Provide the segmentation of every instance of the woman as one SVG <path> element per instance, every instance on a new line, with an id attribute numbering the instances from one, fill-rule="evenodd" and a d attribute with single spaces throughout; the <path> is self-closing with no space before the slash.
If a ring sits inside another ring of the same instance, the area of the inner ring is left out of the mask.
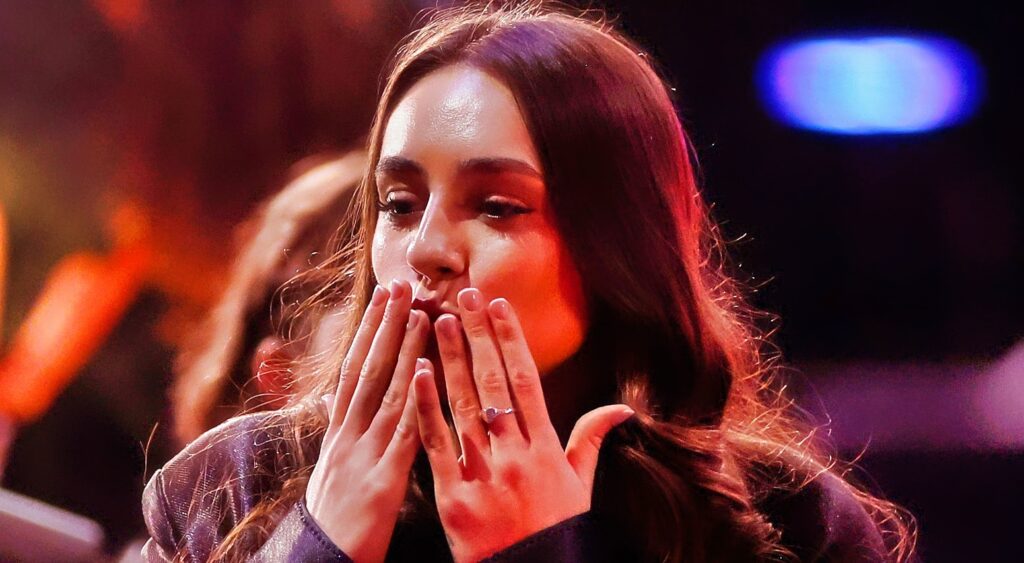
<path id="1" fill-rule="evenodd" d="M 723 273 L 717 237 L 697 190 L 682 129 L 665 86 L 638 47 L 604 24 L 531 4 L 508 8 L 475 8 L 442 12 L 404 45 L 390 71 L 370 138 L 368 170 L 360 191 L 359 245 L 332 263 L 340 273 L 323 298 L 346 279 L 342 266 L 354 265 L 350 326 L 336 355 L 283 412 L 237 418 L 203 436 L 152 478 L 144 498 L 152 539 L 144 551 L 150 559 L 307 560 L 607 560 L 740 561 L 775 559 L 876 561 L 909 557 L 913 536 L 903 512 L 842 479 L 787 411 L 788 402 L 769 391 L 770 364 L 736 285 Z"/>

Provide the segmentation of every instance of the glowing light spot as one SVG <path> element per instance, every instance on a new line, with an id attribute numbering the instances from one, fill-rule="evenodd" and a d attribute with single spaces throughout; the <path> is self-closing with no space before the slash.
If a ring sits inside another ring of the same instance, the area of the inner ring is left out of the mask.
<path id="1" fill-rule="evenodd" d="M 977 109 L 983 88 L 981 67 L 971 53 L 957 42 L 944 38 L 908 36 L 850 36 L 805 40 L 786 43 L 771 49 L 758 64 L 757 78 L 761 98 L 772 115 L 782 121 L 797 127 L 819 131 L 853 135 L 921 132 L 948 126 L 966 119 Z"/>

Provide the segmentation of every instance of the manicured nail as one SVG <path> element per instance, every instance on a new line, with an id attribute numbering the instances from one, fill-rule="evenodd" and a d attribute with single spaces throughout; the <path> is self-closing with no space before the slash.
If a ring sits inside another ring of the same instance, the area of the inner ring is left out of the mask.
<path id="1" fill-rule="evenodd" d="M 415 371 L 419 372 L 418 371 L 427 369 L 427 361 L 423 358 L 419 358 L 416 360 L 416 364 Z"/>
<path id="2" fill-rule="evenodd" d="M 492 316 L 500 320 L 507 320 L 509 317 L 509 303 L 503 298 L 494 299 L 490 304 L 490 311 Z"/>
<path id="3" fill-rule="evenodd" d="M 423 392 L 418 390 L 415 386 L 417 381 L 427 379 L 431 377 L 431 372 L 426 369 L 418 370 L 414 373 L 413 378 L 413 392 L 417 394 Z M 431 385 L 430 383 L 419 384 L 425 386 Z M 419 405 L 423 404 L 418 402 Z"/>
<path id="4" fill-rule="evenodd" d="M 472 288 L 468 288 L 461 291 L 458 296 L 462 307 L 469 311 L 478 311 L 481 307 L 481 301 L 482 299 L 479 290 Z"/>
<path id="5" fill-rule="evenodd" d="M 390 287 L 391 295 L 391 301 L 398 301 L 404 296 L 405 290 L 405 286 L 397 279 L 391 281 Z"/>
<path id="6" fill-rule="evenodd" d="M 415 311 L 410 311 L 409 318 L 407 325 L 407 331 L 414 329 L 418 325 L 419 321 L 419 314 Z"/>
<path id="7" fill-rule="evenodd" d="M 634 410 L 628 407 L 627 407 L 620 411 L 614 418 L 614 422 L 613 426 L 620 424 L 628 419 L 635 414 Z"/>
<path id="8" fill-rule="evenodd" d="M 387 292 L 380 284 L 376 285 L 371 298 L 371 304 L 375 306 L 379 306 L 383 304 L 387 296 Z"/>
<path id="9" fill-rule="evenodd" d="M 436 331 L 445 337 L 451 339 L 457 337 L 457 328 L 455 316 L 448 314 L 443 314 L 435 323 Z"/>

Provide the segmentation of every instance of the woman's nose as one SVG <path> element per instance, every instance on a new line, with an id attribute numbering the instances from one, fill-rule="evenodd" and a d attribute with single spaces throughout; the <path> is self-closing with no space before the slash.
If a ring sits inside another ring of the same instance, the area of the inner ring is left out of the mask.
<path id="1" fill-rule="evenodd" d="M 442 208 L 429 205 L 423 215 L 415 238 L 407 252 L 407 260 L 412 269 L 433 281 L 439 281 L 452 278 L 461 274 L 465 267 L 465 259 L 456 225 L 449 220 Z"/>

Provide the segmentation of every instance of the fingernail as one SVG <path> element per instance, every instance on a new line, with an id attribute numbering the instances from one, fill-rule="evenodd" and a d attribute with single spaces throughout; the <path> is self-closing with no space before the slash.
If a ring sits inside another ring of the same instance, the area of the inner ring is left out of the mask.
<path id="1" fill-rule="evenodd" d="M 425 370 L 417 370 L 413 376 L 414 382 L 419 380 L 423 378 L 430 377 L 432 373 L 428 370 L 424 369 Z M 414 386 L 414 393 L 418 393 L 417 392 Z"/>
<path id="2" fill-rule="evenodd" d="M 478 311 L 481 306 L 481 296 L 479 290 L 472 288 L 468 288 L 459 293 L 460 304 L 468 311 Z"/>
<path id="3" fill-rule="evenodd" d="M 384 301 L 386 298 L 386 291 L 380 284 L 376 285 L 371 298 L 371 304 L 375 306 L 379 306 L 384 303 Z"/>
<path id="4" fill-rule="evenodd" d="M 509 316 L 509 303 L 503 298 L 499 298 L 492 301 L 490 305 L 490 311 L 493 317 L 502 320 L 507 320 Z"/>
<path id="5" fill-rule="evenodd" d="M 405 290 L 405 286 L 397 278 L 390 283 L 391 297 L 390 295 L 392 301 L 397 301 L 404 296 Z"/>
<path id="6" fill-rule="evenodd" d="M 457 336 L 456 321 L 455 317 L 449 314 L 445 314 L 438 319 L 435 324 L 436 331 L 447 338 L 453 338 Z"/>
<path id="7" fill-rule="evenodd" d="M 321 397 L 321 398 L 323 402 L 329 410 L 332 406 L 333 395 L 331 394 L 326 394 Z"/>
<path id="8" fill-rule="evenodd" d="M 412 330 L 418 325 L 419 321 L 419 314 L 415 311 L 410 311 L 409 319 L 407 323 L 407 330 Z"/>
<path id="9" fill-rule="evenodd" d="M 636 413 L 633 409 L 627 407 L 622 411 L 619 414 L 616 418 L 615 425 L 621 424 Z"/>
<path id="10" fill-rule="evenodd" d="M 423 358 L 419 358 L 416 360 L 416 364 L 415 371 L 418 371 L 427 369 L 427 361 Z"/>

